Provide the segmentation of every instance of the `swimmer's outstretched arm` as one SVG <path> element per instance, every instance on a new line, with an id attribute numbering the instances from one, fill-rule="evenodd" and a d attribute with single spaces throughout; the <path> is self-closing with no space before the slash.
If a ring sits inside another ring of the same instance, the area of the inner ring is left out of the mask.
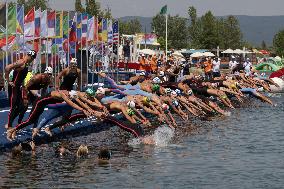
<path id="1" fill-rule="evenodd" d="M 105 73 L 99 72 L 98 75 L 106 79 L 109 83 L 111 87 L 112 88 L 121 90 L 125 90 L 126 89 L 118 85 L 117 84 L 114 80 L 107 76 Z"/>

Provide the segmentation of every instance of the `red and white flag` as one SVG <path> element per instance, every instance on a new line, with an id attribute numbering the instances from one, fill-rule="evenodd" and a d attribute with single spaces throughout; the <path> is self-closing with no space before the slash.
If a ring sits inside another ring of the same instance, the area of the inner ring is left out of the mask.
<path id="1" fill-rule="evenodd" d="M 30 37 L 34 36 L 35 32 L 35 8 L 32 8 L 25 17 L 24 20 L 24 32 L 25 36 Z"/>

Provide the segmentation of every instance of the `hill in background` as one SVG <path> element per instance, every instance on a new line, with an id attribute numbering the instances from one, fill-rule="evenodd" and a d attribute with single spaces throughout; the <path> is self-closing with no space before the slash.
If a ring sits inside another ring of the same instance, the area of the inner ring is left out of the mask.
<path id="1" fill-rule="evenodd" d="M 263 39 L 267 45 L 272 45 L 273 38 L 274 36 L 279 30 L 284 29 L 284 16 L 250 16 L 238 15 L 236 16 L 239 21 L 242 32 L 245 40 L 254 45 L 259 45 L 262 43 Z M 146 32 L 150 32 L 152 31 L 151 26 L 152 18 L 148 17 L 140 17 L 126 16 L 128 17 L 123 17 L 119 18 L 123 21 L 126 21 L 137 18 L 140 22 L 142 26 L 142 30 L 144 31 L 146 27 Z"/>

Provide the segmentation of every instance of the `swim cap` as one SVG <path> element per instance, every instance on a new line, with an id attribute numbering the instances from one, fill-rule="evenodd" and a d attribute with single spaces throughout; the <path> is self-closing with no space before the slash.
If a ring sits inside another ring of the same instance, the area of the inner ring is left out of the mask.
<path id="1" fill-rule="evenodd" d="M 71 90 L 69 93 L 71 99 L 77 98 L 77 91 Z"/>
<path id="2" fill-rule="evenodd" d="M 131 108 L 135 108 L 135 102 L 133 101 L 128 101 L 127 104 L 127 106 Z"/>
<path id="3" fill-rule="evenodd" d="M 178 89 L 175 90 L 175 91 L 177 95 L 180 95 L 181 93 L 182 92 Z"/>
<path id="4" fill-rule="evenodd" d="M 166 103 L 162 104 L 162 108 L 164 111 L 169 110 L 169 108 L 168 104 L 164 104 Z"/>
<path id="5" fill-rule="evenodd" d="M 163 77 L 165 75 L 164 71 L 160 71 L 159 74 L 160 77 Z"/>
<path id="6" fill-rule="evenodd" d="M 33 59 L 35 59 L 37 55 L 36 51 L 32 50 L 30 51 L 28 51 L 27 54 L 29 56 Z"/>
<path id="7" fill-rule="evenodd" d="M 53 73 L 53 71 L 52 67 L 48 67 L 46 68 L 44 73 L 51 74 Z"/>
<path id="8" fill-rule="evenodd" d="M 165 93 L 167 94 L 171 93 L 172 90 L 169 88 L 165 88 Z"/>
<path id="9" fill-rule="evenodd" d="M 179 102 L 177 100 L 173 100 L 172 102 L 174 106 L 177 106 L 175 107 L 179 106 Z"/>
<path id="10" fill-rule="evenodd" d="M 172 90 L 171 95 L 176 96 L 177 96 L 177 94 L 174 90 L 173 92 Z"/>
<path id="11" fill-rule="evenodd" d="M 77 64 L 77 59 L 76 58 L 72 58 L 70 62 L 70 63 Z"/>
<path id="12" fill-rule="evenodd" d="M 143 97 L 143 103 L 145 104 L 149 104 L 150 102 L 150 101 L 149 97 Z"/>
<path id="13" fill-rule="evenodd" d="M 154 84 L 158 84 L 161 83 L 161 82 L 160 78 L 156 77 L 152 80 Z"/>
<path id="14" fill-rule="evenodd" d="M 192 89 L 189 89 L 187 92 L 188 95 L 192 95 L 193 93 Z"/>
<path id="15" fill-rule="evenodd" d="M 105 95 L 105 89 L 101 87 L 99 87 L 96 92 L 97 94 L 101 94 Z"/>
<path id="16" fill-rule="evenodd" d="M 143 71 L 138 75 L 143 76 L 145 76 L 147 74 Z"/>
<path id="17" fill-rule="evenodd" d="M 160 88 L 161 87 L 157 84 L 155 84 L 152 86 L 152 90 L 155 92 L 159 90 Z"/>
<path id="18" fill-rule="evenodd" d="M 135 113 L 133 109 L 129 108 L 128 110 L 127 108 L 127 113 L 130 117 L 131 116 L 135 115 Z"/>
<path id="19" fill-rule="evenodd" d="M 90 96 L 95 96 L 95 93 L 92 88 L 89 88 L 85 91 L 86 93 L 87 94 Z"/>

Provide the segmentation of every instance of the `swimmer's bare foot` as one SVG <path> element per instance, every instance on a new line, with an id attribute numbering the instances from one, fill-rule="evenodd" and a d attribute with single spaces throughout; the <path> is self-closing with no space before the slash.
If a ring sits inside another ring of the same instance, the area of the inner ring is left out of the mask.
<path id="1" fill-rule="evenodd" d="M 33 128 L 32 135 L 32 139 L 34 139 L 38 134 L 39 136 L 38 132 L 39 134 L 39 129 L 35 128 Z"/>
<path id="2" fill-rule="evenodd" d="M 15 139 L 16 135 L 16 129 L 15 128 L 11 128 L 7 130 L 7 138 L 9 141 L 13 141 Z"/>
<path id="3" fill-rule="evenodd" d="M 44 130 L 46 134 L 47 134 L 51 137 L 52 137 L 52 133 L 50 129 L 51 128 L 46 127 L 48 128 L 44 128 L 46 129 Z"/>

